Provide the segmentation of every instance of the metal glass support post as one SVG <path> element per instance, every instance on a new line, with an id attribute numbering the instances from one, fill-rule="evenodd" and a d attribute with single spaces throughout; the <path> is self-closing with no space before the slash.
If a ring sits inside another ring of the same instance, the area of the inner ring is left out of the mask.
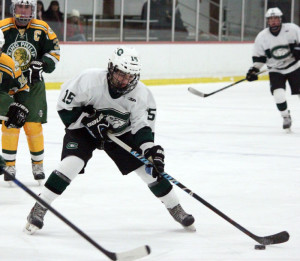
<path id="1" fill-rule="evenodd" d="M 146 29 L 146 42 L 149 42 L 150 38 L 150 12 L 151 4 L 150 0 L 147 0 L 147 14 Z"/>
<path id="2" fill-rule="evenodd" d="M 93 0 L 93 13 L 92 28 L 92 42 L 95 42 L 95 38 L 96 26 L 96 0 Z"/>
<path id="3" fill-rule="evenodd" d="M 120 23 L 120 42 L 123 42 L 123 36 L 124 20 L 124 0 L 121 0 L 121 8 Z"/>
<path id="4" fill-rule="evenodd" d="M 196 20 L 195 35 L 195 41 L 198 41 L 199 39 L 199 26 L 200 10 L 200 1 L 198 0 L 196 0 Z"/>
<path id="5" fill-rule="evenodd" d="M 267 10 L 267 4 L 268 0 L 265 0 L 264 3 L 264 16 L 265 16 Z M 263 22 L 264 20 L 264 26 L 262 27 L 266 28 L 266 21 L 265 17 L 264 17 Z"/>
<path id="6" fill-rule="evenodd" d="M 172 29 L 171 34 L 171 41 L 174 42 L 175 38 L 175 17 L 176 13 L 175 15 L 176 9 L 176 0 L 172 0 L 172 24 L 171 31 Z"/>
<path id="7" fill-rule="evenodd" d="M 294 23 L 294 15 L 295 5 L 295 1 L 293 0 L 291 2 L 291 23 Z"/>
<path id="8" fill-rule="evenodd" d="M 65 0 L 64 3 L 64 26 L 63 24 L 64 30 L 63 37 L 63 41 L 66 42 L 67 30 L 67 16 L 68 4 L 68 0 Z"/>
<path id="9" fill-rule="evenodd" d="M 223 0 L 220 0 L 219 9 L 219 28 L 218 37 L 218 41 L 222 41 L 222 36 L 223 20 Z"/>
<path id="10" fill-rule="evenodd" d="M 2 0 L 2 19 L 4 19 L 5 13 L 5 0 Z"/>
<path id="11" fill-rule="evenodd" d="M 245 25 L 245 0 L 242 0 L 242 7 L 241 22 L 241 41 L 244 41 L 244 37 Z"/>

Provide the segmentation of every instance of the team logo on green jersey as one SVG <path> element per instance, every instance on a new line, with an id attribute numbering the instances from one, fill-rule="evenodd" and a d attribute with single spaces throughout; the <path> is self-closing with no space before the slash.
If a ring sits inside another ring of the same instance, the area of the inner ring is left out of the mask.
<path id="1" fill-rule="evenodd" d="M 25 71 L 29 68 L 30 62 L 30 61 L 36 58 L 37 56 L 37 51 L 35 47 L 30 43 L 26 41 L 19 41 L 12 43 L 8 48 L 7 53 L 14 61 L 17 67 L 21 67 L 19 68 L 23 71 Z"/>

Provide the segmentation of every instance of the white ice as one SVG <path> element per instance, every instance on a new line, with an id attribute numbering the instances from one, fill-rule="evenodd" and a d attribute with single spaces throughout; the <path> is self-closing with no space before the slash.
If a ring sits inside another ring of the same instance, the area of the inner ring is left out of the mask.
<path id="1" fill-rule="evenodd" d="M 260 81 L 252 83 L 242 83 L 207 98 L 197 97 L 187 91 L 188 85 L 150 87 L 156 98 L 158 107 L 156 143 L 160 144 L 165 148 L 166 158 L 166 172 L 241 225 L 256 235 L 265 236 L 286 230 L 292 236 L 287 243 L 269 246 L 264 250 L 254 250 L 255 241 L 176 186 L 175 189 L 186 211 L 193 214 L 196 220 L 197 233 L 187 233 L 170 216 L 164 207 L 150 192 L 144 183 L 133 173 L 127 176 L 122 176 L 113 163 L 102 151 L 96 151 L 86 170 L 86 174 L 78 176 L 62 195 L 51 205 L 103 247 L 112 251 L 125 251 L 148 243 L 153 253 L 141 260 L 162 261 L 251 261 L 287 261 L 300 260 L 300 115 L 300 100 L 295 96 L 287 95 L 293 121 L 292 133 L 286 134 L 282 128 L 282 119 L 270 94 L 268 82 Z M 28 214 L 35 201 L 25 192 L 15 185 L 11 187 L 0 178 L 0 261 L 86 261 L 107 260 L 109 259 L 50 212 L 46 215 L 44 228 L 31 236 L 22 232 Z M 45 143 L 45 169 L 48 177 L 59 163 L 64 129 L 55 109 L 58 91 L 47 91 L 49 110 L 48 123 L 44 125 Z M 33 179 L 26 137 L 22 130 L 17 159 L 17 178 L 37 194 L 42 190 Z M 209 93 L 230 83 L 216 83 L 214 84 L 197 84 L 192 87 Z"/>

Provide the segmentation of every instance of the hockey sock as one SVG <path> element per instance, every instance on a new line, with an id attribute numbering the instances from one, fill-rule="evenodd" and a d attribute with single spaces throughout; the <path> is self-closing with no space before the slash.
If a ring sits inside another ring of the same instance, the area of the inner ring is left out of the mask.
<path id="1" fill-rule="evenodd" d="M 166 195 L 172 190 L 172 186 L 170 182 L 167 180 L 163 178 L 159 180 L 158 180 L 145 172 L 145 166 L 142 166 L 136 170 L 135 171 L 139 176 L 148 186 L 152 193 L 157 197 L 162 197 Z"/>
<path id="2" fill-rule="evenodd" d="M 71 181 L 77 176 L 79 172 L 83 169 L 84 165 L 84 161 L 78 157 L 76 156 L 69 156 L 65 158 L 58 164 L 57 171 L 58 171 L 68 178 Z"/>
<path id="3" fill-rule="evenodd" d="M 159 198 L 161 201 L 166 207 L 166 208 L 171 209 L 179 204 L 179 200 L 176 194 L 175 193 L 174 188 L 172 188 L 170 192 L 166 195 L 162 197 Z"/>
<path id="4" fill-rule="evenodd" d="M 42 162 L 44 158 L 44 139 L 42 125 L 41 123 L 31 122 L 26 122 L 24 126 L 24 130 L 26 134 L 31 157 L 33 163 Z"/>
<path id="5" fill-rule="evenodd" d="M 15 164 L 17 151 L 18 143 L 19 139 L 20 129 L 13 128 L 7 129 L 3 121 L 2 124 L 2 156 L 4 157 L 7 166 L 14 166 Z"/>
<path id="6" fill-rule="evenodd" d="M 279 89 L 274 90 L 273 95 L 274 99 L 276 103 L 277 108 L 280 112 L 282 116 L 283 117 L 288 116 L 288 109 L 286 99 L 285 90 L 281 88 Z"/>
<path id="7" fill-rule="evenodd" d="M 59 171 L 55 170 L 56 171 L 53 171 L 47 180 L 45 184 L 45 187 L 55 194 L 61 195 L 67 187 L 71 182 L 71 180 L 61 173 Z"/>

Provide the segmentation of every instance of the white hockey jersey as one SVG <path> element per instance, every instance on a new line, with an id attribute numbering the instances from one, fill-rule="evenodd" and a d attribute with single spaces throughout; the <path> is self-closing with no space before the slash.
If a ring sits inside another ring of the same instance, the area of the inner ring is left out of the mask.
<path id="1" fill-rule="evenodd" d="M 296 25 L 292 23 L 283 23 L 279 34 L 275 36 L 270 32 L 269 28 L 266 28 L 258 34 L 255 40 L 253 55 L 253 65 L 257 68 L 261 68 L 265 62 L 270 72 L 278 72 L 284 74 L 289 73 L 295 70 L 300 67 L 300 63 L 296 61 L 291 51 L 291 46 L 296 45 L 300 43 L 300 28 Z"/>
<path id="2" fill-rule="evenodd" d="M 139 82 L 135 88 L 130 92 L 118 98 L 114 99 L 110 96 L 107 78 L 107 70 L 95 68 L 86 70 L 76 77 L 63 84 L 61 90 L 57 105 L 57 110 L 59 111 L 64 109 L 70 111 L 74 108 L 92 105 L 93 108 L 107 116 L 107 120 L 113 126 L 113 131 L 117 136 L 130 131 L 133 135 L 142 128 L 148 126 L 154 132 L 156 116 L 156 106 L 154 98 L 151 92 L 143 83 Z M 84 127 L 81 121 L 83 117 L 89 115 L 84 112 L 80 116 L 75 122 L 68 126 L 68 129 L 76 129 Z"/>

